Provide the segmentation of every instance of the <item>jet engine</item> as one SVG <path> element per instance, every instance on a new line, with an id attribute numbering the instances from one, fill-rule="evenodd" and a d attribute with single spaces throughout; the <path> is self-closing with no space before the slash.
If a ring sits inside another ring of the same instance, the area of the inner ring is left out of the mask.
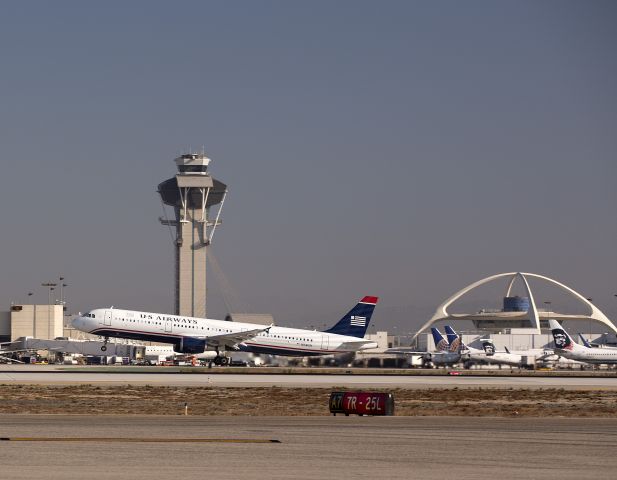
<path id="1" fill-rule="evenodd" d="M 184 337 L 179 340 L 179 342 L 174 344 L 174 350 L 176 353 L 195 354 L 200 354 L 204 352 L 206 348 L 206 339 L 201 339 L 188 337 Z"/>

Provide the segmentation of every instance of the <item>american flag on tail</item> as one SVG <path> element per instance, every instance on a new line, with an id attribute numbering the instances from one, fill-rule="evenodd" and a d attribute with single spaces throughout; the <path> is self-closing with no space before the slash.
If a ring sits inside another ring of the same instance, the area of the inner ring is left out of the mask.
<path id="1" fill-rule="evenodd" d="M 353 314 L 350 318 L 350 323 L 351 325 L 363 327 L 366 326 L 366 317 L 362 316 L 353 316 Z"/>

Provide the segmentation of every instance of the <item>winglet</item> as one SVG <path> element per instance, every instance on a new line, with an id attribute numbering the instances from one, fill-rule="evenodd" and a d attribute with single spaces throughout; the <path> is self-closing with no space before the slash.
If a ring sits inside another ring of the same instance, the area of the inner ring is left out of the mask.
<path id="1" fill-rule="evenodd" d="M 581 333 L 578 333 L 579 337 L 585 347 L 590 348 L 592 348 L 590 342 L 586 339 L 585 338 Z"/>

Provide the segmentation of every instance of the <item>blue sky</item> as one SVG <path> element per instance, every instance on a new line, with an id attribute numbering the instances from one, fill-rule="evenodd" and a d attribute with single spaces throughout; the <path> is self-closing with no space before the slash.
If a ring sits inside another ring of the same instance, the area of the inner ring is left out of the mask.
<path id="1" fill-rule="evenodd" d="M 503 271 L 530 271 L 554 277 L 589 296 L 615 320 L 617 316 L 617 220 L 617 158 L 617 65 L 614 2 L 591 1 L 285 2 L 25 2 L 4 3 L 0 23 L 1 99 L 0 124 L 2 248 L 0 252 L 0 302 L 22 301 L 29 290 L 40 303 L 48 298 L 40 283 L 64 274 L 68 281 L 67 295 L 73 311 L 112 304 L 128 308 L 169 311 L 173 308 L 172 248 L 168 232 L 157 221 L 162 209 L 154 187 L 174 173 L 173 158 L 183 150 L 206 148 L 214 175 L 229 185 L 230 191 L 213 249 L 244 310 L 274 313 L 280 324 L 303 325 L 330 323 L 365 293 L 381 296 L 375 322 L 404 329 L 419 325 L 442 299 L 478 278 Z M 209 314 L 220 317 L 225 309 L 212 276 Z"/>

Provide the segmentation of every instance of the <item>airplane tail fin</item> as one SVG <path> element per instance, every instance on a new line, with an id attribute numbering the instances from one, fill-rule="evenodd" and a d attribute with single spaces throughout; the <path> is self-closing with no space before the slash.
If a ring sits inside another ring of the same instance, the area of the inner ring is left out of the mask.
<path id="1" fill-rule="evenodd" d="M 445 329 L 447 336 L 448 341 L 450 345 L 450 352 L 456 352 L 465 347 L 461 339 L 451 326 L 447 325 L 446 324 Z"/>
<path id="2" fill-rule="evenodd" d="M 482 345 L 485 352 L 487 356 L 491 356 L 495 354 L 495 346 L 492 340 L 493 339 L 481 339 Z"/>
<path id="3" fill-rule="evenodd" d="M 582 334 L 580 333 L 579 332 L 579 337 L 584 346 L 588 348 L 592 348 L 588 340 L 584 338 Z"/>
<path id="4" fill-rule="evenodd" d="M 557 321 L 553 319 L 549 319 L 549 325 L 554 339 L 555 347 L 561 350 L 578 350 L 584 348 L 574 342 L 573 340 Z"/>
<path id="5" fill-rule="evenodd" d="M 378 301 L 378 297 L 372 296 L 365 296 L 344 316 L 332 327 L 324 332 L 329 333 L 364 338 L 370 322 L 373 312 Z"/>
<path id="6" fill-rule="evenodd" d="M 431 326 L 431 330 L 433 337 L 435 345 L 437 351 L 448 351 L 449 349 L 449 345 L 446 339 L 444 339 L 442 335 L 437 328 Z"/>

